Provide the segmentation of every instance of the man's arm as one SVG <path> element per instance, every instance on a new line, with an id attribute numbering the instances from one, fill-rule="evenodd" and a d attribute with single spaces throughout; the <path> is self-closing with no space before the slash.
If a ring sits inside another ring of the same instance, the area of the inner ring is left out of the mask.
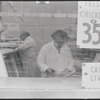
<path id="1" fill-rule="evenodd" d="M 28 41 L 23 41 L 22 43 L 18 45 L 18 49 L 20 50 L 23 50 L 28 48 L 32 46 L 36 46 L 36 44 L 34 40 L 26 40 Z"/>

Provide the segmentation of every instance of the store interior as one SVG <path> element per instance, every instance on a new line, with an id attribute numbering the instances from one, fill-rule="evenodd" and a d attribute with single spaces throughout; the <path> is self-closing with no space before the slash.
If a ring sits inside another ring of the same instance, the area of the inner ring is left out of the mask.
<path id="1" fill-rule="evenodd" d="M 36 1 L 0 1 L 0 8 L 1 14 L 0 18 L 1 22 L 1 29 L 5 30 L 9 30 L 4 34 L 5 38 L 3 41 L 2 37 L 1 35 L 0 45 L 0 49 L 3 55 L 3 57 L 5 64 L 8 76 L 9 77 L 23 77 L 25 76 L 21 74 L 27 73 L 23 68 L 23 63 L 21 60 L 21 54 L 19 51 L 15 52 L 13 52 L 13 50 L 16 46 L 17 41 L 19 41 L 20 33 L 20 31 L 28 31 L 34 39 L 36 42 L 37 47 L 36 45 L 37 56 L 42 46 L 52 40 L 51 35 L 55 30 L 60 29 L 61 29 L 67 32 L 70 38 L 67 44 L 70 48 L 75 62 L 75 67 L 80 76 L 81 76 L 82 70 L 82 62 L 91 62 L 94 60 L 96 52 L 98 52 L 100 51 L 96 49 L 89 49 L 79 48 L 77 45 L 77 21 L 78 5 L 78 1 L 54 1 L 40 1 L 42 2 Z"/>

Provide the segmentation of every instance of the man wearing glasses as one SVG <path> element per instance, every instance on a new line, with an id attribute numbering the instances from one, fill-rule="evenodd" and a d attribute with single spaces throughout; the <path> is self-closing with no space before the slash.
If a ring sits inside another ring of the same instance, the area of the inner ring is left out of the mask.
<path id="1" fill-rule="evenodd" d="M 71 52 L 70 48 L 66 45 L 66 39 L 68 39 L 69 38 L 66 32 L 62 30 L 58 30 L 54 32 L 51 36 L 53 40 L 52 42 L 48 43 L 42 47 L 38 55 L 37 62 L 39 67 L 41 71 L 43 76 L 45 77 L 58 76 L 58 77 L 63 76 L 65 77 L 70 75 L 75 72 L 74 66 L 74 62 Z"/>

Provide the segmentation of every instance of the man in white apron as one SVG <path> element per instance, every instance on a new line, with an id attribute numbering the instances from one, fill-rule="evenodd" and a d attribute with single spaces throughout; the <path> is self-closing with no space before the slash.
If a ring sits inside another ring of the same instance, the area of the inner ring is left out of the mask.
<path id="1" fill-rule="evenodd" d="M 45 78 L 46 75 L 46 77 L 54 75 L 55 76 L 66 76 L 70 74 L 70 75 L 75 72 L 74 66 L 74 62 L 71 52 L 70 48 L 66 45 L 66 37 L 68 40 L 68 36 L 66 32 L 62 30 L 58 30 L 54 32 L 51 36 L 53 39 L 53 41 L 44 45 L 41 49 L 38 55 L 37 61 L 38 65 L 41 70 L 42 74 Z"/>

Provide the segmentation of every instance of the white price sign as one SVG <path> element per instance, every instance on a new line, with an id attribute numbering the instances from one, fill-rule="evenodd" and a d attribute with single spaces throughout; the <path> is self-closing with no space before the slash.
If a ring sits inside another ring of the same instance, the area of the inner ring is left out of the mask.
<path id="1" fill-rule="evenodd" d="M 100 1 L 79 1 L 78 4 L 78 19 L 77 34 L 77 44 L 79 47 L 80 48 L 98 48 L 96 49 L 100 48 Z"/>
<path id="2" fill-rule="evenodd" d="M 95 88 L 100 88 L 100 63 L 82 63 L 82 87 L 85 88 L 92 88 L 90 89 Z"/>

